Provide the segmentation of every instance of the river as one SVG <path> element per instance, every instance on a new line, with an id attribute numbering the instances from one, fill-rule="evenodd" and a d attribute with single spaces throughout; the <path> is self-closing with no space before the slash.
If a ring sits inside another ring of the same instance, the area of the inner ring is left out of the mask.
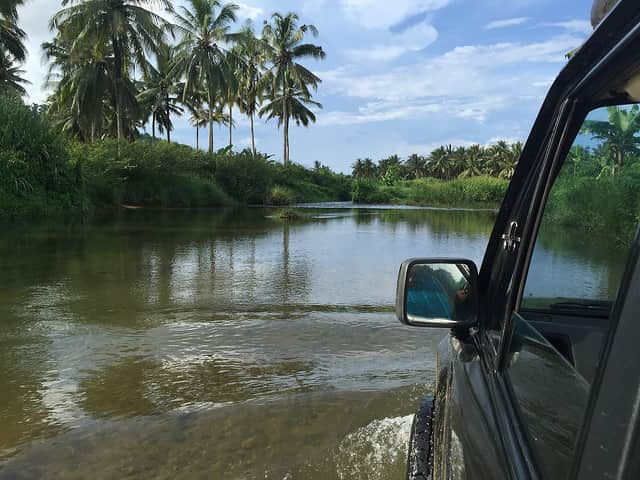
<path id="1" fill-rule="evenodd" d="M 116 217 L 78 225 L 51 223 L 35 226 L 7 226 L 0 235 L 0 478 L 333 479 L 402 479 L 412 416 L 422 397 L 432 390 L 436 347 L 446 331 L 402 327 L 392 313 L 397 269 L 403 259 L 418 256 L 466 256 L 480 264 L 495 217 L 494 212 L 362 208 L 320 205 L 307 209 L 304 221 L 282 222 L 268 209 L 151 212 L 127 210 Z M 545 242 L 539 258 L 591 279 L 595 288 L 606 289 L 609 275 L 620 275 L 607 246 L 561 235 Z M 540 295 L 555 286 L 540 281 Z"/>

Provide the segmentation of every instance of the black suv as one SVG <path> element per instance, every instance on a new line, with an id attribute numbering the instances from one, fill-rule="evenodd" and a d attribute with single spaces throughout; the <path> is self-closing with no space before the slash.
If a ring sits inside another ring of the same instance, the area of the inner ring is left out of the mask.
<path id="1" fill-rule="evenodd" d="M 628 132 L 630 122 L 640 119 L 640 29 L 640 3 L 636 0 L 621 0 L 570 60 L 551 87 L 526 144 L 502 206 L 479 274 L 473 262 L 456 259 L 418 259 L 405 262 L 400 269 L 397 294 L 397 315 L 406 325 L 452 329 L 438 349 L 434 398 L 427 399 L 415 419 L 409 455 L 408 475 L 409 479 L 516 479 L 538 478 L 561 479 L 640 479 L 640 239 L 634 234 L 640 214 L 639 205 L 628 203 L 628 238 L 619 232 L 591 232 L 588 228 L 558 231 L 556 202 L 562 201 L 580 213 L 572 221 L 585 223 L 608 214 L 606 194 L 600 202 L 591 195 L 573 195 L 566 187 L 570 181 L 601 187 L 602 178 L 618 176 L 624 167 L 624 148 L 604 143 L 608 121 L 616 124 L 619 131 Z M 545 242 L 561 241 L 564 235 L 581 235 L 584 244 L 595 234 L 610 235 L 611 256 L 619 260 L 620 268 L 607 274 L 606 285 L 585 284 L 586 278 L 553 262 L 537 262 Z M 589 180 L 571 180 L 581 167 L 575 152 L 597 152 L 612 160 Z M 638 140 L 632 131 L 628 151 L 635 151 Z"/>

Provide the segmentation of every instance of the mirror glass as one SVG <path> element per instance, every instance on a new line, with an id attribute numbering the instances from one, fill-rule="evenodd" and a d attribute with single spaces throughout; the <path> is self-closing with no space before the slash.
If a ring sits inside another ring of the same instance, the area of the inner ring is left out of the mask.
<path id="1" fill-rule="evenodd" d="M 435 319 L 462 322 L 471 321 L 474 314 L 474 294 L 470 269 L 467 264 L 443 263 L 433 263 L 429 264 L 413 264 L 407 272 L 405 306 L 408 319 L 414 321 Z"/>

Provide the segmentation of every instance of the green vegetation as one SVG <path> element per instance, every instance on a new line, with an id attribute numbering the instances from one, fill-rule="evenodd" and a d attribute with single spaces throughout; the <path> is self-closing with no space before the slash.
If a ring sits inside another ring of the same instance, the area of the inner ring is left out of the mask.
<path id="1" fill-rule="evenodd" d="M 591 147 L 574 146 L 552 190 L 544 221 L 589 233 L 612 232 L 622 244 L 631 240 L 640 220 L 640 123 L 640 106 L 628 107 L 608 107 L 606 120 L 586 120 L 581 133 L 595 141 Z M 500 142 L 487 147 L 476 145 L 455 148 L 450 145 L 438 148 L 427 156 L 411 155 L 404 161 L 396 155 L 375 162 L 370 159 L 358 159 L 353 166 L 353 186 L 352 197 L 355 202 L 375 204 L 399 204 L 458 207 L 499 207 L 522 152 L 522 143 L 510 144 Z"/>
<path id="2" fill-rule="evenodd" d="M 522 143 L 517 143 L 510 145 L 505 142 L 500 142 L 488 147 L 477 145 L 455 148 L 450 145 L 440 147 L 427 156 L 412 154 L 404 161 L 396 154 L 375 163 L 370 159 L 359 159 L 353 165 L 353 200 L 362 203 L 388 203 L 433 206 L 491 207 L 496 208 L 501 203 L 522 151 Z"/>
<path id="3" fill-rule="evenodd" d="M 278 219 L 286 221 L 293 221 L 300 220 L 305 217 L 300 211 L 293 209 L 289 208 L 277 211 L 275 215 Z"/>
<path id="4" fill-rule="evenodd" d="M 27 108 L 17 97 L 0 97 L 0 169 L 0 219 L 53 215 L 59 215 L 70 210 L 82 212 L 88 210 L 88 202 L 82 191 L 82 182 L 80 173 L 72 162 L 64 140 L 51 126 L 36 108 Z"/>
<path id="5" fill-rule="evenodd" d="M 472 177 L 446 181 L 430 178 L 400 181 L 392 185 L 385 185 L 366 179 L 354 180 L 353 200 L 358 203 L 381 204 L 398 204 L 428 206 L 461 207 L 485 207 L 496 208 L 503 199 L 508 184 L 507 180 L 488 177 Z"/>
<path id="6" fill-rule="evenodd" d="M 596 147 L 589 148 L 578 146 L 573 147 L 551 193 L 548 211 L 544 221 L 579 229 L 586 233 L 608 232 L 615 235 L 620 243 L 627 243 L 633 239 L 640 217 L 640 138 L 636 137 L 640 130 L 640 107 L 636 105 L 629 108 L 611 107 L 607 108 L 608 120 L 586 120 L 581 133 L 599 141 Z"/>
<path id="7" fill-rule="evenodd" d="M 180 208 L 269 203 L 286 205 L 297 202 L 312 202 L 330 200 L 348 200 L 351 190 L 351 178 L 335 173 L 320 164 L 313 171 L 292 163 L 286 167 L 268 160 L 266 156 L 250 151 L 232 152 L 228 147 L 211 155 L 187 146 L 144 138 L 119 144 L 115 138 L 83 143 L 60 132 L 47 113 L 36 107 L 28 107 L 16 96 L 0 96 L 0 118 L 6 119 L 0 126 L 0 220 L 66 215 L 83 216 L 94 210 L 111 209 L 124 205 L 170 208 Z"/>

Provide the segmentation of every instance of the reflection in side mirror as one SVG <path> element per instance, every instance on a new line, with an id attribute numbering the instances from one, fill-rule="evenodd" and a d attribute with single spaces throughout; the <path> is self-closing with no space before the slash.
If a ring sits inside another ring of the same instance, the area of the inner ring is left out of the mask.
<path id="1" fill-rule="evenodd" d="M 448 327 L 470 326 L 476 323 L 478 310 L 477 285 L 477 269 L 474 263 L 467 260 L 421 259 L 407 261 L 402 264 L 399 275 L 396 308 L 399 319 L 404 324 L 417 326 Z"/>

